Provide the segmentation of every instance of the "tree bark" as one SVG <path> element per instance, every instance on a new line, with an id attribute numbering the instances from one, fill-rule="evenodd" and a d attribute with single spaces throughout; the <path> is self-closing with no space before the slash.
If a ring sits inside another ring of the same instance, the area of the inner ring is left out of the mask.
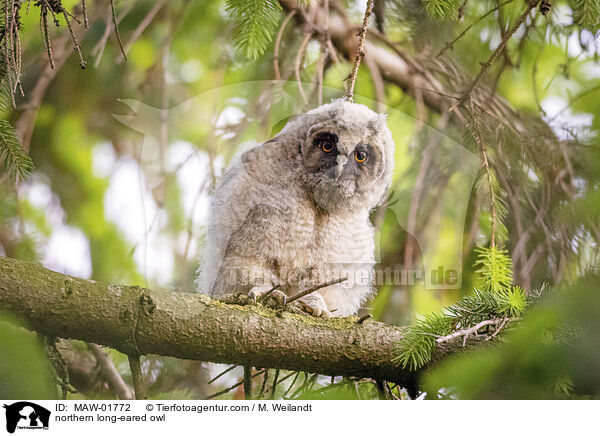
<path id="1" fill-rule="evenodd" d="M 393 361 L 396 345 L 403 335 L 405 329 L 371 321 L 357 323 L 356 317 L 325 320 L 294 313 L 273 310 L 258 304 L 245 305 L 229 304 L 198 294 L 150 290 L 134 286 L 110 285 L 72 277 L 49 270 L 35 264 L 0 256 L 0 309 L 9 311 L 25 319 L 31 329 L 50 336 L 76 339 L 108 346 L 130 355 L 156 354 L 181 358 L 268 368 L 306 371 L 328 375 L 363 377 L 394 382 L 404 385 L 412 384 L 415 374 L 396 365 Z"/>

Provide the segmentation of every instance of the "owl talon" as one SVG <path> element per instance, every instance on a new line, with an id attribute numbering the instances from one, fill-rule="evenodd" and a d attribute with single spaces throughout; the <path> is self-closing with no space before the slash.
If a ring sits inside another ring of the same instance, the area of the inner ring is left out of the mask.
<path id="1" fill-rule="evenodd" d="M 253 300 L 254 304 L 256 304 L 258 300 L 265 297 L 272 297 L 277 300 L 277 302 L 283 306 L 286 304 L 286 294 L 279 290 L 275 289 L 271 286 L 265 285 L 267 286 L 254 286 L 248 293 L 249 297 Z"/>
<path id="2" fill-rule="evenodd" d="M 274 298 L 281 306 L 285 306 L 286 304 L 287 299 L 287 295 L 281 291 L 276 289 L 271 292 L 267 297 L 268 298 Z"/>
<path id="3" fill-rule="evenodd" d="M 315 292 L 315 293 L 307 295 L 303 297 L 298 300 L 305 312 L 310 314 L 315 317 L 321 317 L 327 319 L 331 317 L 331 313 L 328 309 L 326 304 L 323 298 L 319 293 Z"/>

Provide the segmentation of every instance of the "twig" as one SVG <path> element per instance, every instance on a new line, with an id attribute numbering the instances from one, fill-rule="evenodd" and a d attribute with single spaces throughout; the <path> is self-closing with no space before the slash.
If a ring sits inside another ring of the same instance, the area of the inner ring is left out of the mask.
<path id="1" fill-rule="evenodd" d="M 320 52 L 317 64 L 317 70 L 316 77 L 317 75 L 316 88 L 318 105 L 321 106 L 323 99 L 323 85 L 325 69 L 325 63 L 327 56 L 327 47 L 325 43 L 321 40 L 320 48 Z"/>
<path id="2" fill-rule="evenodd" d="M 86 0 L 82 0 L 82 12 L 84 21 L 84 25 L 86 30 L 89 29 L 89 23 L 88 19 L 87 10 Z"/>
<path id="3" fill-rule="evenodd" d="M 220 373 L 208 382 L 208 384 L 211 384 L 222 376 L 231 371 L 239 365 L 233 365 Z"/>
<path id="4" fill-rule="evenodd" d="M 69 44 L 69 36 L 63 35 L 60 40 L 56 54 L 56 63 L 54 63 L 54 58 L 50 55 L 48 62 L 37 80 L 33 89 L 30 93 L 30 98 L 19 118 L 16 123 L 15 129 L 19 138 L 20 138 L 25 149 L 29 150 L 36 119 L 40 106 L 41 108 L 42 101 L 49 86 L 62 66 L 70 55 Z"/>
<path id="5" fill-rule="evenodd" d="M 134 386 L 136 400 L 145 400 L 145 389 L 143 377 L 139 355 L 133 355 L 129 354 L 128 357 L 132 378 Z"/>
<path id="6" fill-rule="evenodd" d="M 503 328 L 509 320 L 509 318 L 504 318 L 501 323 L 496 330 L 492 335 L 485 339 L 485 341 L 488 341 L 495 337 Z"/>
<path id="7" fill-rule="evenodd" d="M 272 386 L 271 392 L 270 399 L 274 399 L 276 391 L 276 388 L 278 384 L 278 378 L 280 373 L 280 369 L 276 369 L 273 381 Z"/>
<path id="8" fill-rule="evenodd" d="M 57 382 L 61 388 L 62 394 L 62 399 L 65 400 L 68 392 L 74 392 L 70 386 L 70 379 L 67 365 L 62 355 L 56 345 L 58 339 L 54 337 L 43 336 L 43 341 L 45 344 L 48 357 L 52 364 L 57 378 Z"/>
<path id="9" fill-rule="evenodd" d="M 112 11 L 108 8 L 107 15 L 105 21 L 106 25 L 105 26 L 104 33 L 98 41 L 92 50 L 92 54 L 97 57 L 94 64 L 95 69 L 99 66 L 101 60 L 107 43 L 110 36 L 113 24 L 112 23 Z M 133 8 L 136 4 L 137 0 L 135 0 L 130 3 L 127 6 L 121 13 L 118 18 L 117 22 L 120 23 L 127 15 Z"/>
<path id="10" fill-rule="evenodd" d="M 273 63 L 274 61 L 275 80 L 281 80 L 279 65 L 279 52 L 282 36 L 285 29 L 288 23 L 298 11 L 296 9 L 292 9 L 285 18 L 282 23 L 277 34 L 275 42 L 274 51 L 274 56 Z"/>
<path id="11" fill-rule="evenodd" d="M 287 396 L 290 391 L 295 384 L 300 374 L 300 370 L 295 373 L 295 376 L 290 385 L 286 391 L 283 396 Z M 285 379 L 289 378 L 292 374 L 291 374 L 287 376 L 286 377 Z M 283 382 L 284 380 L 280 381 Z"/>
<path id="12" fill-rule="evenodd" d="M 300 72 L 301 66 L 307 46 L 313 34 L 311 30 L 310 32 L 305 33 L 297 53 L 295 60 L 295 73 L 299 92 L 303 100 L 306 105 L 308 104 L 308 100 L 305 93 L 303 89 L 301 76 Z"/>
<path id="13" fill-rule="evenodd" d="M 437 56 L 439 57 L 447 50 L 454 47 L 452 46 L 461 38 L 475 25 L 491 14 L 498 10 L 504 6 L 514 1 L 515 0 L 507 0 L 507 1 L 491 9 L 477 19 L 464 29 L 456 38 L 451 41 L 446 43 L 445 47 L 441 49 Z"/>
<path id="14" fill-rule="evenodd" d="M 361 29 L 359 33 L 359 40 L 353 66 L 352 71 L 349 77 L 349 82 L 345 97 L 347 101 L 352 102 L 353 100 L 353 94 L 358 71 L 361 61 L 365 54 L 364 49 L 369 18 L 372 12 L 374 0 L 367 0 L 367 5 Z"/>
<path id="15" fill-rule="evenodd" d="M 527 18 L 532 10 L 536 7 L 540 0 L 530 0 L 526 10 L 517 20 L 511 29 L 508 30 L 498 46 L 490 56 L 487 61 L 481 64 L 482 65 L 480 71 L 467 90 L 461 99 L 449 109 L 452 111 L 457 107 L 464 103 L 480 80 L 499 55 L 503 53 L 510 39 Z"/>
<path id="16" fill-rule="evenodd" d="M 372 317 L 373 316 L 369 313 L 366 313 L 358 319 L 357 323 L 360 324 L 361 324 L 366 320 Z"/>
<path id="17" fill-rule="evenodd" d="M 156 15 L 165 4 L 166 0 L 161 0 L 156 2 L 152 9 L 148 13 L 135 29 L 130 38 L 127 42 L 124 48 L 124 52 L 126 53 L 130 50 L 132 46 L 140 37 L 148 26 L 149 26 Z M 127 60 L 123 52 L 118 57 L 116 61 L 118 63 L 122 62 L 123 60 Z"/>
<path id="18" fill-rule="evenodd" d="M 246 400 L 248 400 L 252 399 L 252 366 L 245 365 L 244 368 L 243 385 L 244 383 L 244 396 Z"/>
<path id="19" fill-rule="evenodd" d="M 469 328 L 457 331 L 451 334 L 437 338 L 436 341 L 438 343 L 445 343 L 450 341 L 459 337 L 467 337 L 472 334 L 477 332 L 480 329 L 486 326 L 493 325 L 498 325 L 503 319 L 494 319 L 492 320 L 484 320 Z"/>
<path id="20" fill-rule="evenodd" d="M 47 20 L 47 8 L 43 2 L 41 6 L 40 19 L 40 26 L 43 39 L 48 56 L 51 68 L 54 69 L 54 62 L 52 50 L 51 41 L 49 35 L 48 25 Z"/>
<path id="21" fill-rule="evenodd" d="M 457 17 L 459 20 L 463 18 L 464 14 L 464 11 L 466 7 L 468 0 L 463 0 L 463 2 L 457 11 Z"/>
<path id="22" fill-rule="evenodd" d="M 383 79 L 377 63 L 372 61 L 369 57 L 366 57 L 365 60 L 366 65 L 370 72 L 374 87 L 377 103 L 377 112 L 383 113 L 385 109 L 385 88 Z"/>
<path id="23" fill-rule="evenodd" d="M 229 392 L 245 383 L 244 382 L 244 380 L 241 381 L 221 391 L 211 395 L 205 398 L 205 400 L 208 400 L 219 396 Z M 254 378 L 262 374 L 267 370 L 265 369 L 262 370 L 257 372 L 253 375 L 252 374 L 252 378 Z"/>
<path id="24" fill-rule="evenodd" d="M 590 88 L 578 94 L 578 95 L 571 99 L 567 106 L 566 106 L 559 111 L 551 118 L 550 118 L 548 122 L 551 123 L 553 122 L 561 115 L 574 105 L 574 103 L 592 93 L 600 89 L 600 85 L 596 85 L 596 86 Z"/>
<path id="25" fill-rule="evenodd" d="M 286 304 L 292 303 L 293 302 L 317 290 L 343 282 L 347 280 L 347 278 L 343 277 L 345 278 L 340 278 L 332 281 L 317 285 L 314 286 L 306 290 L 299 293 L 288 299 L 287 300 Z"/>
<path id="26" fill-rule="evenodd" d="M 62 12 L 64 17 L 67 24 L 68 29 L 74 44 L 75 51 L 76 51 L 79 57 L 81 69 L 86 69 L 87 63 L 83 57 L 80 44 L 72 28 L 67 11 L 63 7 Z"/>
<path id="27" fill-rule="evenodd" d="M 318 374 L 315 374 L 309 378 L 309 374 L 308 372 L 304 372 L 305 378 L 302 384 L 295 390 L 293 394 L 292 394 L 287 398 L 296 398 L 300 393 L 305 391 L 308 387 L 310 383 L 314 381 L 316 378 Z"/>
<path id="28" fill-rule="evenodd" d="M 264 374 L 263 378 L 263 382 L 261 386 L 261 389 L 257 397 L 257 399 L 261 399 L 261 398 L 265 391 L 266 386 L 268 379 L 269 374 L 268 369 L 267 369 Z"/>
<path id="29" fill-rule="evenodd" d="M 125 400 L 132 400 L 134 397 L 131 387 L 125 382 L 116 368 L 113 362 L 98 344 L 88 343 L 88 347 L 96 359 L 97 364 L 101 369 L 102 374 L 108 383 L 109 386 L 118 399 Z"/>
<path id="30" fill-rule="evenodd" d="M 112 16 L 115 33 L 122 54 L 125 60 L 127 60 L 127 58 L 125 50 L 123 46 L 119 30 L 117 18 L 114 4 L 114 0 L 109 0 Z"/>

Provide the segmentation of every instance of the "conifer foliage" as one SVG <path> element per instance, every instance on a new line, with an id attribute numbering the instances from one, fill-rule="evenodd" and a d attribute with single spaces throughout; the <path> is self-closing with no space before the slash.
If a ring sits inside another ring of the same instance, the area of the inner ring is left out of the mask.
<path id="1" fill-rule="evenodd" d="M 527 305 L 526 293 L 518 286 L 512 286 L 512 261 L 506 251 L 491 246 L 491 248 L 478 248 L 479 256 L 476 262 L 481 280 L 480 289 L 475 289 L 473 293 L 463 298 L 455 304 L 445 309 L 443 313 L 433 313 L 425 316 L 409 329 L 402 342 L 398 344 L 396 362 L 404 368 L 415 370 L 425 366 L 430 360 L 437 347 L 461 339 L 464 346 L 471 335 L 485 335 L 485 340 L 494 339 L 504 326 L 523 314 Z"/>

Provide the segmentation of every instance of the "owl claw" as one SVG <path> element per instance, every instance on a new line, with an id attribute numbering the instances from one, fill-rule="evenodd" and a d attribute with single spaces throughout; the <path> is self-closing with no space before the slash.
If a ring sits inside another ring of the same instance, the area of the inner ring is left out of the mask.
<path id="1" fill-rule="evenodd" d="M 312 294 L 306 295 L 298 300 L 302 306 L 305 312 L 310 314 L 315 317 L 321 317 L 327 319 L 331 317 L 331 313 L 328 309 L 326 304 L 322 296 L 319 293 L 315 292 Z"/>
<path id="2" fill-rule="evenodd" d="M 276 289 L 274 291 L 272 286 L 255 286 L 247 293 L 252 299 L 255 304 L 257 303 L 258 299 L 268 293 L 268 296 L 275 298 L 283 307 L 286 303 L 286 298 L 287 298 L 286 294 L 281 291 Z"/>

